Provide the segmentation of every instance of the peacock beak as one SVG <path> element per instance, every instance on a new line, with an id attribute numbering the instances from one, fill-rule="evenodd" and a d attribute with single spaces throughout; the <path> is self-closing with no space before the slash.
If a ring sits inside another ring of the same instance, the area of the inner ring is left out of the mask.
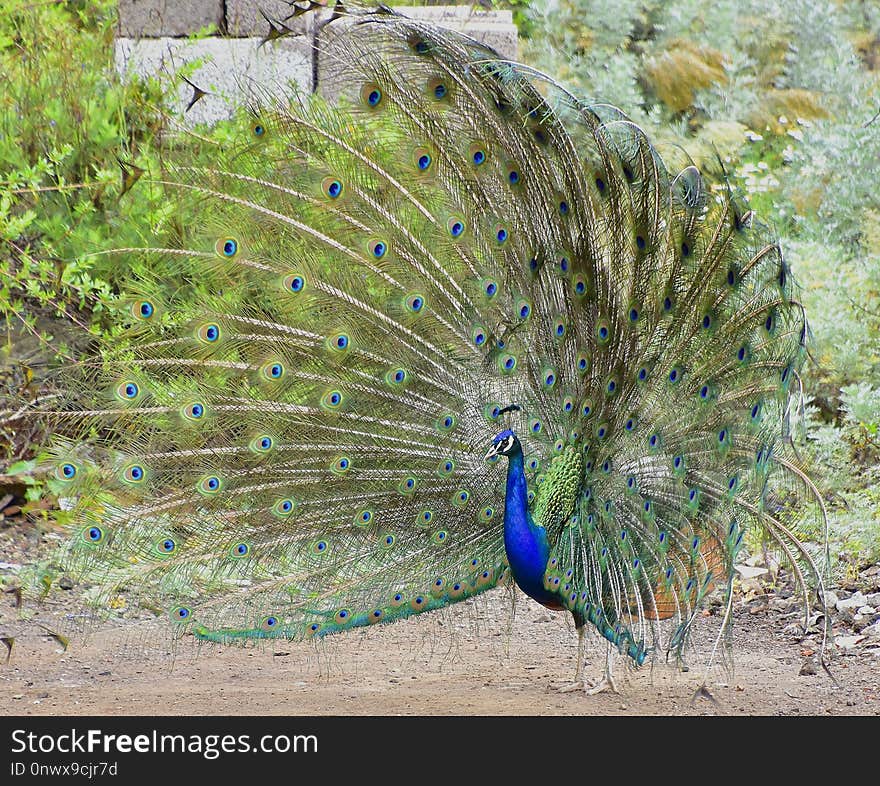
<path id="1" fill-rule="evenodd" d="M 494 443 L 490 448 L 485 455 L 484 460 L 488 460 L 494 457 L 499 454 L 501 443 Z"/>

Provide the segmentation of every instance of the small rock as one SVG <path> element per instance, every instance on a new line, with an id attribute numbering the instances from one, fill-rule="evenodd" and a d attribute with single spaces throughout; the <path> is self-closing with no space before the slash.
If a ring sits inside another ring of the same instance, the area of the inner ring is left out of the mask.
<path id="1" fill-rule="evenodd" d="M 875 608 L 880 607 L 880 592 L 876 592 L 870 594 L 866 596 L 866 600 L 867 604 Z"/>
<path id="2" fill-rule="evenodd" d="M 857 609 L 857 614 L 864 616 L 872 616 L 875 612 L 874 607 L 870 605 L 865 605 Z"/>
<path id="3" fill-rule="evenodd" d="M 533 623 L 549 623 L 553 620 L 550 615 L 545 612 L 534 619 Z"/>
<path id="4" fill-rule="evenodd" d="M 58 582 L 59 587 L 63 590 L 69 590 L 73 589 L 75 585 L 73 581 L 67 576 L 62 576 Z"/>
<path id="5" fill-rule="evenodd" d="M 791 605 L 789 601 L 778 597 L 774 597 L 769 600 L 768 606 L 769 605 L 770 610 L 781 611 L 789 610 L 788 609 Z"/>
<path id="6" fill-rule="evenodd" d="M 861 633 L 873 639 L 880 639 L 880 621 L 878 621 L 864 628 Z"/>
<path id="7" fill-rule="evenodd" d="M 808 658 L 804 660 L 804 661 L 799 671 L 799 675 L 803 676 L 807 676 L 816 675 L 817 671 L 815 663 L 812 658 Z"/>
<path id="8" fill-rule="evenodd" d="M 767 568 L 760 568 L 752 566 L 735 565 L 734 568 L 744 579 L 753 579 L 768 573 Z"/>
<path id="9" fill-rule="evenodd" d="M 835 607 L 839 600 L 838 595 L 834 592 L 829 590 L 824 593 L 824 600 L 828 607 Z"/>
<path id="10" fill-rule="evenodd" d="M 857 591 L 847 598 L 842 600 L 838 600 L 835 606 L 839 612 L 850 611 L 854 611 L 859 608 L 866 605 L 867 599 L 865 595 L 858 591 Z"/>
<path id="11" fill-rule="evenodd" d="M 853 649 L 867 637 L 864 635 L 858 635 L 854 636 L 839 636 L 835 638 L 835 644 L 844 651 Z"/>

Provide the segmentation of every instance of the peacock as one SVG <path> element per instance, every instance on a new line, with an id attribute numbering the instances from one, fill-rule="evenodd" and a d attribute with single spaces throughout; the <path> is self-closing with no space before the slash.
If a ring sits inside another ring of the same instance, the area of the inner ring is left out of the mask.
<path id="1" fill-rule="evenodd" d="M 808 607 L 821 573 L 795 528 L 810 499 L 820 500 L 792 444 L 789 423 L 809 345 L 807 320 L 778 241 L 728 183 L 711 189 L 693 164 L 670 173 L 644 131 L 612 105 L 586 101 L 532 68 L 507 60 L 464 34 L 408 18 L 382 5 L 372 10 L 338 6 L 326 30 L 324 56 L 337 72 L 337 98 L 274 90 L 248 108 L 247 129 L 213 148 L 208 162 L 169 159 L 150 187 L 163 189 L 177 216 L 199 218 L 140 247 L 113 249 L 119 263 L 165 272 L 131 279 L 114 340 L 82 361 L 60 417 L 66 425 L 51 447 L 50 471 L 73 506 L 61 563 L 105 610 L 120 596 L 164 616 L 174 635 L 227 644 L 273 639 L 309 640 L 445 608 L 506 583 L 549 608 L 569 612 L 579 638 L 574 689 L 616 689 L 611 668 L 615 652 L 636 668 L 651 659 L 682 655 L 710 591 L 723 596 L 716 650 L 732 618 L 734 566 L 750 532 L 769 540 L 786 556 Z M 588 630 L 608 642 L 605 676 L 598 684 L 585 678 L 583 653 Z"/>

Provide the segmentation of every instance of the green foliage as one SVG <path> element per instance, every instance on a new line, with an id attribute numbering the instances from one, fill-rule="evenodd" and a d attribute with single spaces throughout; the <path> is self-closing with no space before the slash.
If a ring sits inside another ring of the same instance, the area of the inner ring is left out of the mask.
<path id="1" fill-rule="evenodd" d="M 620 105 L 658 141 L 665 158 L 680 145 L 702 170 L 717 179 L 726 177 L 744 192 L 762 220 L 776 228 L 798 282 L 813 332 L 812 362 L 803 381 L 807 400 L 805 458 L 830 507 L 831 537 L 840 544 L 839 554 L 858 554 L 862 561 L 880 560 L 877 505 L 878 407 L 880 376 L 880 203 L 877 192 L 880 151 L 880 10 L 872 0 L 816 3 L 812 0 L 672 0 L 537 0 L 533 4 L 534 31 L 524 53 L 529 61 L 590 97 Z"/>
<path id="2" fill-rule="evenodd" d="M 156 117 L 145 111 L 148 100 L 154 99 L 143 85 L 124 86 L 111 77 L 113 3 L 105 2 L 63 5 L 25 4 L 0 12 L 0 65 L 6 78 L 0 114 L 0 273 L 4 285 L 0 291 L 0 312 L 34 328 L 37 314 L 62 309 L 66 303 L 82 307 L 109 293 L 112 283 L 86 254 L 102 247 L 113 236 L 124 239 L 145 224 L 150 205 L 141 205 L 140 211 L 130 211 L 119 199 L 120 167 L 118 160 L 134 157 L 155 132 Z"/>

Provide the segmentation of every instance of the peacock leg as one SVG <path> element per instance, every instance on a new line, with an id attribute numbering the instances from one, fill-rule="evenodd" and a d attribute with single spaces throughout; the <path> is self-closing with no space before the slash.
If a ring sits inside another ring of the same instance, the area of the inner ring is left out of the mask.
<path id="1" fill-rule="evenodd" d="M 582 624 L 577 626 L 578 640 L 578 651 L 577 658 L 576 673 L 574 681 L 563 685 L 558 688 L 559 692 L 565 693 L 580 690 L 584 690 L 589 687 L 589 683 L 585 681 L 583 673 L 584 669 L 585 659 L 584 655 L 585 651 L 586 631 L 586 627 Z"/>
<path id="2" fill-rule="evenodd" d="M 613 651 L 610 642 L 607 646 L 606 657 L 606 662 L 605 673 L 601 681 L 587 691 L 589 695 L 595 695 L 602 692 L 609 691 L 618 694 L 620 692 L 615 683 L 612 672 L 613 658 Z"/>

